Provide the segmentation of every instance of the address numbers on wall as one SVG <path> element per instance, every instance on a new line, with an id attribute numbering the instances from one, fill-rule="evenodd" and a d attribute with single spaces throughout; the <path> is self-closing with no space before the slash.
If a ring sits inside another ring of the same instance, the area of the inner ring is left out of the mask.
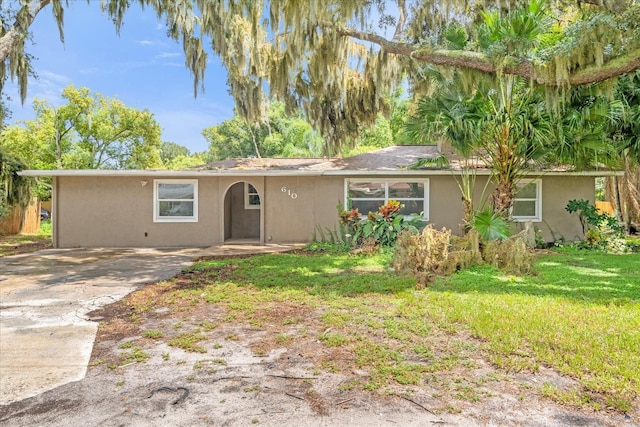
<path id="1" fill-rule="evenodd" d="M 292 191 L 288 188 L 286 186 L 282 186 L 281 188 L 281 192 L 284 193 L 285 193 L 293 199 L 297 199 L 298 196 L 296 192 Z"/>

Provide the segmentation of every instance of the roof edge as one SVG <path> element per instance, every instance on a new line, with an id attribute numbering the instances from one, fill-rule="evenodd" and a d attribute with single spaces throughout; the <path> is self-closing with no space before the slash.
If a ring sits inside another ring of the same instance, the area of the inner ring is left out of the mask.
<path id="1" fill-rule="evenodd" d="M 142 177 L 187 177 L 210 176 L 385 176 L 419 176 L 460 175 L 467 172 L 463 170 L 431 169 L 413 170 L 315 170 L 194 170 L 108 170 L 86 169 L 82 170 L 25 170 L 18 172 L 19 175 L 28 177 Z M 592 176 L 596 177 L 623 176 L 625 171 L 607 170 L 592 170 L 588 171 L 531 171 L 524 175 L 528 177 L 551 176 Z M 480 176 L 487 176 L 491 175 L 490 171 L 485 169 L 479 169 L 474 172 Z"/>

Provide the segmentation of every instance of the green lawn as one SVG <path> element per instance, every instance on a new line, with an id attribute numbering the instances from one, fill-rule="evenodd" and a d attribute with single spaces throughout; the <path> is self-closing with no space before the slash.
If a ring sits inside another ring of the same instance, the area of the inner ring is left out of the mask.
<path id="1" fill-rule="evenodd" d="M 507 277 L 489 268 L 476 268 L 439 281 L 436 285 L 422 296 L 422 303 L 430 306 L 432 311 L 443 310 L 448 320 L 470 328 L 474 335 L 485 340 L 491 352 L 494 363 L 507 369 L 536 369 L 537 364 L 544 364 L 580 380 L 583 388 L 563 397 L 575 401 L 589 401 L 592 392 L 606 395 L 606 405 L 628 410 L 631 400 L 640 395 L 640 285 L 640 255 L 607 255 L 595 253 L 572 254 L 541 256 L 537 263 L 538 275 L 533 277 Z M 552 388 L 545 391 L 550 394 L 558 394 Z"/>
<path id="2" fill-rule="evenodd" d="M 284 313 L 298 307 L 317 316 L 317 339 L 327 348 L 349 352 L 354 367 L 369 372 L 367 382 L 351 386 L 382 390 L 391 385 L 419 385 L 440 382 L 458 395 L 473 401 L 480 399 L 478 381 L 469 379 L 460 373 L 479 354 L 506 373 L 516 371 L 536 372 L 542 364 L 575 379 L 580 387 L 560 390 L 551 384 L 540 384 L 540 392 L 563 403 L 589 406 L 595 409 L 607 407 L 627 412 L 640 392 L 640 255 L 607 255 L 584 252 L 542 255 L 537 262 L 537 275 L 529 277 L 507 276 L 491 268 L 479 267 L 440 279 L 425 289 L 416 289 L 416 280 L 396 276 L 389 268 L 390 254 L 354 255 L 337 252 L 316 252 L 312 254 L 276 254 L 237 259 L 205 261 L 195 264 L 187 274 L 189 282 L 187 289 L 167 290 L 162 298 L 172 304 L 181 301 L 191 304 L 206 302 L 223 305 L 228 313 L 225 322 L 247 322 L 260 326 L 265 322 L 279 321 L 284 325 L 299 324 L 298 337 L 281 332 L 276 339 L 282 342 L 306 339 L 312 325 L 310 315 L 264 319 L 268 311 Z M 140 313 L 163 301 L 156 297 L 142 295 L 131 303 Z M 441 374 L 454 372 L 454 380 L 447 385 Z M 323 369 L 339 369 L 333 364 L 324 362 Z"/>

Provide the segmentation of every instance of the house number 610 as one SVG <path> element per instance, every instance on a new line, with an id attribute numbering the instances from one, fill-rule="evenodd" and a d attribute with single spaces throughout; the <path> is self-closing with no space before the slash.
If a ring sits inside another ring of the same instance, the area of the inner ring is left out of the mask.
<path id="1" fill-rule="evenodd" d="M 285 186 L 284 185 L 281 189 L 281 190 L 283 193 L 287 193 L 292 199 L 297 199 L 298 196 L 296 192 L 293 192 Z"/>

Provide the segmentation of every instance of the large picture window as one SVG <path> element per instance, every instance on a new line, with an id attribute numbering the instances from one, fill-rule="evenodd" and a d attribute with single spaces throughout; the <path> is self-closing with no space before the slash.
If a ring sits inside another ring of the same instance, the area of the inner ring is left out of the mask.
<path id="1" fill-rule="evenodd" d="M 542 221 L 542 185 L 541 180 L 537 179 L 538 180 L 523 181 L 518 184 L 518 188 L 514 198 L 511 213 L 513 221 L 518 222 L 531 221 L 538 222 Z"/>
<path id="2" fill-rule="evenodd" d="M 198 184 L 197 180 L 154 180 L 154 222 L 197 222 L 197 202 Z"/>
<path id="3" fill-rule="evenodd" d="M 371 211 L 377 211 L 380 206 L 385 204 L 390 200 L 398 200 L 403 206 L 400 213 L 404 215 L 417 214 L 422 214 L 423 219 L 429 220 L 428 209 L 429 180 L 425 179 L 413 181 L 409 180 L 382 180 L 371 179 L 367 180 L 347 180 L 345 193 L 347 198 L 344 205 L 353 208 L 358 208 L 359 212 L 364 215 Z"/>

